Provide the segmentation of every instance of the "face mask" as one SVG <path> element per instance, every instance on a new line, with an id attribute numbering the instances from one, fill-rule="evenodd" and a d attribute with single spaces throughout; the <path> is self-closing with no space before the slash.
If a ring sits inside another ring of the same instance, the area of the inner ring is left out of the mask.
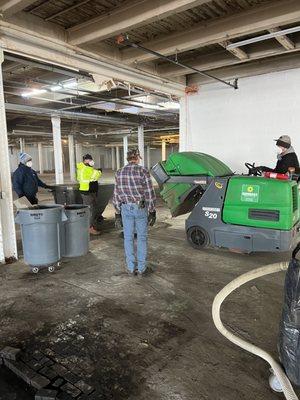
<path id="1" fill-rule="evenodd" d="M 28 161 L 26 164 L 26 166 L 31 168 L 33 164 L 33 162 L 32 161 Z"/>
<path id="2" fill-rule="evenodd" d="M 89 163 L 89 164 L 92 168 L 95 164 L 94 160 L 91 160 Z"/>

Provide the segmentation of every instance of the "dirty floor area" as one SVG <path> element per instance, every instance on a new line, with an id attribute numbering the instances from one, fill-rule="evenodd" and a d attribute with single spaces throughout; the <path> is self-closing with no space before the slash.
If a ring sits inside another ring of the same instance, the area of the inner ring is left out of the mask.
<path id="1" fill-rule="evenodd" d="M 220 335 L 213 326 L 211 311 L 213 298 L 222 287 L 238 275 L 257 267 L 289 258 L 289 254 L 277 255 L 264 254 L 242 255 L 220 250 L 196 251 L 185 242 L 184 218 L 170 219 L 168 211 L 162 206 L 158 209 L 159 220 L 156 226 L 151 229 L 149 241 L 149 272 L 144 278 L 130 277 L 124 272 L 123 244 L 118 232 L 113 229 L 113 211 L 110 205 L 106 210 L 102 236 L 92 241 L 89 254 L 85 257 L 64 260 L 59 270 L 53 273 L 43 271 L 34 276 L 21 261 L 11 265 L 1 266 L 0 273 L 0 348 L 8 345 L 21 348 L 26 358 L 36 353 L 51 360 L 54 364 L 94 389 L 94 399 L 167 400 L 230 400 L 234 399 L 269 400 L 283 397 L 270 391 L 268 383 L 269 371 L 265 362 L 237 348 Z M 229 298 L 224 307 L 222 317 L 229 328 L 247 340 L 251 340 L 277 357 L 277 345 L 278 325 L 281 311 L 284 274 L 280 273 L 275 276 L 261 279 L 243 288 Z M 31 391 L 2 366 L 0 370 L 0 400 L 26 400 L 34 397 Z M 68 392 L 61 399 L 78 398 L 79 392 Z M 50 379 L 53 384 L 54 375 Z"/>

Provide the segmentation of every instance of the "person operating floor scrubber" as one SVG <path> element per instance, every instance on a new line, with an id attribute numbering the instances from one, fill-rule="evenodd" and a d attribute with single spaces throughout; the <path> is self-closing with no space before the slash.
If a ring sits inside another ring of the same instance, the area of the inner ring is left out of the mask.
<path id="1" fill-rule="evenodd" d="M 22 152 L 19 156 L 19 160 L 20 162 L 18 167 L 13 174 L 13 179 L 12 177 L 14 191 L 16 192 L 19 198 L 23 197 L 25 196 L 29 202 L 33 205 L 38 203 L 37 194 L 39 186 L 40 187 L 48 189 L 52 189 L 53 187 L 46 184 L 39 178 L 35 170 L 32 169 L 32 158 L 29 154 Z"/>
<path id="2" fill-rule="evenodd" d="M 276 145 L 278 148 L 277 163 L 274 169 L 264 166 L 256 167 L 256 169 L 265 172 L 273 172 L 277 173 L 286 174 L 290 168 L 295 168 L 296 171 L 299 170 L 299 163 L 298 158 L 292 145 L 290 136 L 286 135 L 283 135 L 276 139 Z"/>
<path id="3" fill-rule="evenodd" d="M 98 181 L 102 174 L 100 170 L 94 168 L 94 162 L 93 158 L 90 154 L 86 154 L 83 158 L 83 162 L 77 164 L 77 179 L 80 185 L 79 189 L 82 196 L 83 204 L 90 206 L 90 234 L 94 235 L 98 235 L 101 233 L 96 229 L 97 221 L 97 216 L 96 209 L 97 201 L 98 185 Z"/>

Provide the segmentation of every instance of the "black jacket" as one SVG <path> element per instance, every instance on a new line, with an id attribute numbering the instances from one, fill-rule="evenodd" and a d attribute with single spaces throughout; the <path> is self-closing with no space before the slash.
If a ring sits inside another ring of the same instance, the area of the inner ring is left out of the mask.
<path id="1" fill-rule="evenodd" d="M 48 186 L 43 182 L 39 179 L 37 173 L 31 168 L 21 163 L 13 174 L 13 190 L 17 193 L 19 197 L 25 196 L 29 199 L 34 198 L 38 191 L 38 187 L 48 188 Z"/>
<path id="2" fill-rule="evenodd" d="M 283 173 L 283 174 L 287 173 L 289 168 L 293 167 L 297 169 L 299 168 L 299 162 L 296 153 L 292 152 L 282 156 L 282 158 L 278 160 L 275 168 L 273 169 L 266 167 L 261 167 L 262 171 L 266 171 L 279 173 Z"/>

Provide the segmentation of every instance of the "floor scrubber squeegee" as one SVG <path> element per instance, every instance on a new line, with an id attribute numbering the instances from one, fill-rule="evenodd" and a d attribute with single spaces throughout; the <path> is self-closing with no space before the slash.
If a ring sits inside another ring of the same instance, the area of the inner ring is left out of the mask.
<path id="1" fill-rule="evenodd" d="M 236 175 L 221 161 L 207 154 L 196 152 L 181 152 L 171 154 L 168 159 L 157 164 L 152 168 L 151 173 L 159 185 L 161 196 L 168 206 L 173 217 L 190 213 L 186 221 L 186 232 L 189 243 L 196 249 L 202 249 L 208 246 L 235 249 L 245 252 L 269 251 L 271 252 L 288 251 L 299 241 L 300 231 L 299 213 L 300 195 L 297 180 L 258 176 L 252 175 L 252 165 L 245 163 L 249 170 L 249 175 Z"/>

